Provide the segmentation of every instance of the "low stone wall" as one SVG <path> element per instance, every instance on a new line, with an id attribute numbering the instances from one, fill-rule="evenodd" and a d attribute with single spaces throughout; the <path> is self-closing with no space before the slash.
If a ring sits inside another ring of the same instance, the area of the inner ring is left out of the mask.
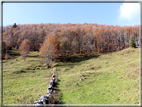
<path id="1" fill-rule="evenodd" d="M 48 87 L 46 96 L 41 96 L 39 99 L 39 101 L 35 101 L 33 105 L 38 106 L 39 105 L 48 104 L 49 100 L 49 98 L 52 94 L 53 90 L 53 86 L 55 85 L 55 72 L 54 72 L 51 79 Z"/>

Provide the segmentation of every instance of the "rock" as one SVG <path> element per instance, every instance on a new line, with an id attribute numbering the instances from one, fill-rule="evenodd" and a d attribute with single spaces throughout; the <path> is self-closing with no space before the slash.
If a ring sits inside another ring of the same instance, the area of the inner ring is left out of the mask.
<path id="1" fill-rule="evenodd" d="M 53 79 L 52 79 L 49 81 L 53 83 Z"/>
<path id="2" fill-rule="evenodd" d="M 48 92 L 46 96 L 49 98 L 50 96 L 50 94 Z"/>
<path id="3" fill-rule="evenodd" d="M 52 89 L 48 89 L 47 93 L 53 94 L 52 93 L 53 90 Z"/>
<path id="4" fill-rule="evenodd" d="M 43 105 L 43 102 L 41 101 L 35 101 L 33 105 Z"/>
<path id="5" fill-rule="evenodd" d="M 45 99 L 44 104 L 48 104 L 48 98 L 50 97 L 45 96 Z"/>
<path id="6" fill-rule="evenodd" d="M 55 78 L 52 78 L 53 82 L 54 84 L 55 82 Z"/>
<path id="7" fill-rule="evenodd" d="M 55 71 L 52 76 L 52 79 L 51 79 L 48 87 L 47 94 L 46 96 L 41 96 L 39 99 L 39 101 L 35 101 L 33 105 L 40 106 L 38 105 L 48 104 L 48 99 L 51 95 L 53 90 L 53 85 L 55 82 L 55 77 L 54 79 L 55 75 Z M 56 92 L 54 89 L 54 94 Z M 78 85 L 78 84 L 77 83 L 77 85 Z M 39 94 L 39 96 L 40 96 L 40 95 Z"/>
<path id="8" fill-rule="evenodd" d="M 34 104 L 37 104 L 38 102 L 39 101 L 35 101 Z"/>
<path id="9" fill-rule="evenodd" d="M 40 105 L 42 105 L 44 103 L 41 101 L 37 103 Z"/>
<path id="10" fill-rule="evenodd" d="M 54 83 L 55 81 L 55 79 L 53 77 L 50 81 L 50 83 Z"/>
<path id="11" fill-rule="evenodd" d="M 53 77 L 55 77 L 55 71 L 52 76 Z"/>
<path id="12" fill-rule="evenodd" d="M 39 101 L 43 102 L 44 100 L 44 96 L 41 96 L 39 99 Z"/>
<path id="13" fill-rule="evenodd" d="M 48 89 L 54 88 L 53 87 L 53 83 L 50 83 Z"/>
<path id="14" fill-rule="evenodd" d="M 37 101 L 34 103 L 39 104 L 48 104 L 48 100 L 49 96 L 42 96 L 40 97 L 38 103 Z"/>

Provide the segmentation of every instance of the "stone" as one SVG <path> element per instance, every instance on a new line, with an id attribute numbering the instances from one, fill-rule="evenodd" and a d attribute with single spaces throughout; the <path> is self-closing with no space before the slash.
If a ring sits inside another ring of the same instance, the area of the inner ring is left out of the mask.
<path id="1" fill-rule="evenodd" d="M 39 101 L 35 101 L 33 105 L 39 106 L 38 105 L 48 104 L 48 99 L 51 95 L 53 90 L 53 85 L 55 82 L 55 77 L 54 79 L 55 75 L 55 71 L 52 76 L 52 79 L 50 81 L 47 92 L 46 96 L 41 96 L 39 99 Z M 56 92 L 54 89 L 54 94 Z M 81 80 L 82 80 L 82 79 L 81 78 Z M 78 85 L 78 84 L 77 83 L 77 85 Z M 39 96 L 40 96 L 40 95 L 39 94 Z"/>
<path id="2" fill-rule="evenodd" d="M 44 100 L 44 96 L 42 96 L 39 98 L 40 99 L 38 100 L 43 102 Z"/>
<path id="3" fill-rule="evenodd" d="M 55 77 L 55 71 L 52 76 L 53 77 Z"/>
<path id="4" fill-rule="evenodd" d="M 53 83 L 50 83 L 48 89 L 54 88 L 53 87 Z"/>
<path id="5" fill-rule="evenodd" d="M 42 105 L 44 103 L 41 101 L 37 103 L 40 105 Z"/>
<path id="6" fill-rule="evenodd" d="M 52 77 L 55 77 L 55 74 L 53 74 Z"/>
<path id="7" fill-rule="evenodd" d="M 51 93 L 51 95 L 53 90 L 52 89 L 48 89 L 47 93 Z"/>
<path id="8" fill-rule="evenodd" d="M 49 96 L 45 95 L 47 96 L 44 96 L 45 100 L 48 100 Z"/>
<path id="9" fill-rule="evenodd" d="M 44 104 L 48 104 L 48 98 L 50 97 L 45 96 Z"/>
<path id="10" fill-rule="evenodd" d="M 52 76 L 52 80 L 55 80 L 54 76 L 53 78 Z"/>
<path id="11" fill-rule="evenodd" d="M 34 104 L 37 104 L 38 102 L 39 101 L 35 101 Z"/>
<path id="12" fill-rule="evenodd" d="M 35 101 L 33 105 L 43 105 L 43 102 L 41 101 Z"/>
<path id="13" fill-rule="evenodd" d="M 49 81 L 53 83 L 53 79 L 52 79 Z"/>
<path id="14" fill-rule="evenodd" d="M 50 96 L 48 92 L 46 96 L 49 97 Z"/>
<path id="15" fill-rule="evenodd" d="M 53 77 L 50 81 L 50 83 L 55 83 L 55 79 Z"/>

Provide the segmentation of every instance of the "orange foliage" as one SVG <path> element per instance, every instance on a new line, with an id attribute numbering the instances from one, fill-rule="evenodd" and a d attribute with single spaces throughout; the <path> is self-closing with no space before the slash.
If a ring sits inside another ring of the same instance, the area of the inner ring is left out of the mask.
<path id="1" fill-rule="evenodd" d="M 77 53 L 83 54 L 85 50 L 86 51 L 94 53 L 99 51 L 102 52 L 117 50 L 127 48 L 129 45 L 130 38 L 133 38 L 137 46 L 139 46 L 140 42 L 139 37 L 139 26 L 123 26 L 125 27 L 119 26 L 106 25 L 94 24 L 86 24 L 88 23 L 80 24 L 73 24 L 69 23 L 65 24 L 55 24 L 53 23 L 45 24 L 41 23 L 43 24 L 31 24 L 19 25 L 14 29 L 10 27 L 12 26 L 3 27 L 3 39 L 6 43 L 7 47 L 12 47 L 12 46 L 16 47 L 20 47 L 20 45 L 25 38 L 29 40 L 31 45 L 30 50 L 34 51 L 38 51 L 39 49 L 43 49 L 40 47 L 47 47 L 42 45 L 47 44 L 51 44 L 51 47 L 55 47 L 55 51 L 54 54 L 65 55 L 63 56 L 68 56 L 74 53 L 79 54 Z M 50 46 L 47 48 L 44 50 L 49 50 Z M 22 56 L 23 52 L 24 51 L 20 51 Z M 49 42 L 50 43 L 45 43 L 45 41 Z M 64 45 L 61 48 L 60 45 Z M 86 37 L 85 36 L 85 35 L 90 35 Z M 46 39 L 49 37 L 51 39 Z M 62 39 L 65 38 L 67 39 Z"/>
<path id="2" fill-rule="evenodd" d="M 60 43 L 55 35 L 51 36 L 48 36 L 45 40 L 40 50 L 39 56 L 40 55 L 42 57 L 46 57 L 49 56 L 54 57 L 56 56 L 54 55 L 59 53 L 59 43 Z"/>
<path id="3" fill-rule="evenodd" d="M 30 49 L 30 44 L 29 40 L 25 39 L 22 43 L 19 49 L 21 57 L 22 55 L 24 59 L 25 60 L 27 54 Z"/>
<path id="4" fill-rule="evenodd" d="M 4 57 L 7 61 L 8 60 L 10 56 L 7 52 Z"/>

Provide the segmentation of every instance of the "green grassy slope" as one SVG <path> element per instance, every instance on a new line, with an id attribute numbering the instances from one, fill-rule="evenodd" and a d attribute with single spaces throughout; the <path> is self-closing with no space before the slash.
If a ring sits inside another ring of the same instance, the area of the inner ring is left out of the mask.
<path id="1" fill-rule="evenodd" d="M 74 59 L 73 58 L 74 62 L 67 62 L 65 63 L 59 62 L 55 65 L 59 80 L 58 85 L 61 95 L 61 101 L 65 104 L 139 104 L 139 49 L 128 48 L 124 50 L 117 52 L 106 54 L 102 54 L 98 57 L 90 58 L 84 57 L 86 58 L 80 58 Z M 8 60 L 3 60 L 3 104 L 31 104 L 41 96 L 46 94 L 48 86 L 53 70 L 54 69 L 47 69 L 44 62 L 40 61 L 42 60 L 38 58 L 38 52 L 30 52 L 25 62 L 20 55 L 19 57 L 17 49 L 14 53 L 17 53 L 15 57 Z"/>
<path id="2" fill-rule="evenodd" d="M 59 89 L 60 89 L 62 93 L 62 98 L 61 96 L 62 101 L 66 104 L 139 104 L 139 49 L 133 49 L 129 48 L 121 51 L 107 54 L 101 55 L 97 58 L 94 58 L 80 62 L 78 62 L 71 64 L 71 62 L 69 67 L 68 65 L 70 64 L 65 64 L 61 67 L 57 67 L 57 71 L 59 75 L 60 82 Z"/>
<path id="3" fill-rule="evenodd" d="M 27 58 L 26 61 L 23 60 L 21 56 L 14 57 L 14 59 L 4 60 L 3 61 L 3 104 L 33 104 L 34 101 L 38 100 L 41 96 L 46 95 L 47 90 L 49 82 L 51 78 L 52 74 L 52 69 L 47 70 L 45 63 L 43 63 L 38 57 L 37 59 L 38 53 L 39 52 L 31 52 Z M 16 51 L 17 53 L 18 55 L 18 51 Z"/>

